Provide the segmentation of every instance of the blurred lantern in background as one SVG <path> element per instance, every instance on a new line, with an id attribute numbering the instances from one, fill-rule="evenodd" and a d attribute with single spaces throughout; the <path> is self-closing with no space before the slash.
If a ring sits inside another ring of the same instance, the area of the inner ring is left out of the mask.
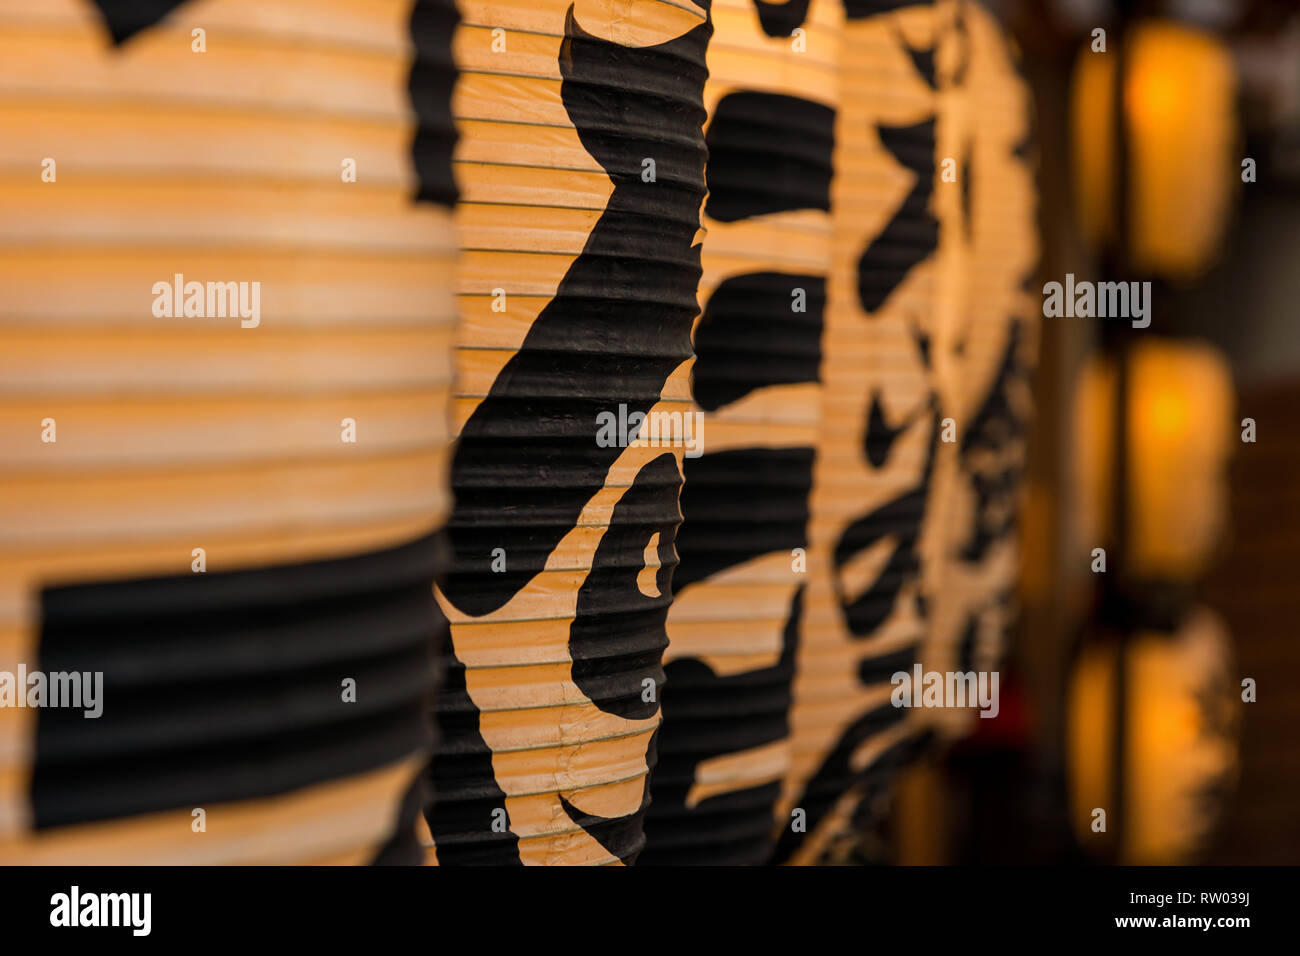
<path id="1" fill-rule="evenodd" d="M 1226 465 L 1232 441 L 1232 383 L 1225 359 L 1210 345 L 1167 337 L 1178 323 L 1167 316 L 1140 337 L 1124 324 L 1104 330 L 1104 350 L 1084 365 L 1073 396 L 1075 540 L 1088 543 L 1099 596 L 1094 620 L 1085 626 L 1071 678 L 1066 730 L 1073 823 L 1084 850 L 1115 862 L 1187 863 L 1213 826 L 1235 761 L 1237 705 L 1228 636 L 1211 612 L 1190 603 L 1195 587 L 1209 567 L 1226 521 Z M 1071 92 L 1077 209 L 1085 240 L 1115 278 L 1195 279 L 1213 263 L 1223 242 L 1230 204 L 1241 178 L 1234 64 L 1225 42 L 1209 33 L 1170 21 L 1140 20 L 1114 32 L 1108 52 L 1080 51 Z M 1108 826 L 1099 833 L 1095 815 L 1105 811 Z"/>
<path id="2" fill-rule="evenodd" d="M 1127 497 L 1124 566 L 1136 580 L 1192 584 L 1208 569 L 1226 524 L 1228 462 L 1234 436 L 1233 395 L 1228 365 L 1218 350 L 1204 342 L 1158 339 L 1141 342 L 1127 354 Z M 1114 514 L 1117 378 L 1114 358 L 1098 357 L 1084 367 L 1077 385 L 1073 418 L 1078 496 L 1077 531 L 1080 540 L 1099 543 L 1114 538 Z"/>
<path id="3" fill-rule="evenodd" d="M 789 713 L 799 610 L 806 574 L 808 503 L 820 407 L 818 380 L 826 282 L 830 264 L 830 186 L 842 11 L 833 4 L 766 6 L 743 0 L 716 0 L 711 9 L 716 31 L 708 53 L 706 142 L 709 150 L 700 295 L 702 315 L 694 330 L 693 409 L 705 417 L 707 444 L 703 457 L 686 458 L 668 637 L 662 721 L 642 863 L 761 864 L 769 855 L 780 781 L 789 769 Z"/>
<path id="4" fill-rule="evenodd" d="M 0 707 L 0 863 L 348 863 L 417 861 L 415 783 L 429 747 L 426 718 L 442 621 L 431 596 L 443 549 L 434 532 L 446 514 L 447 415 L 454 316 L 449 43 L 453 9 L 341 2 L 321 9 L 280 1 L 139 4 L 56 0 L 0 3 L 0 235 L 9 247 L 0 267 L 0 441 L 7 453 L 0 489 L 0 671 L 103 673 L 101 717 L 85 720 L 81 709 Z"/>
<path id="5" fill-rule="evenodd" d="M 438 596 L 452 623 L 453 652 L 444 702 L 436 715 L 444 737 L 430 769 L 438 800 L 427 813 L 437 863 L 630 864 L 640 852 L 659 712 L 683 453 L 695 442 L 689 387 L 692 324 L 698 313 L 700 211 L 705 195 L 705 51 L 712 29 L 706 9 L 687 3 L 635 0 L 629 5 L 546 0 L 540 3 L 465 3 L 454 47 L 461 74 L 452 105 L 461 136 L 458 153 L 461 331 L 457 360 L 457 450 L 452 464 L 454 568 Z"/>
<path id="6" fill-rule="evenodd" d="M 1071 108 L 1077 208 L 1083 235 L 1095 250 L 1117 243 L 1123 189 L 1128 236 L 1123 237 L 1131 269 L 1181 280 L 1196 276 L 1210 264 L 1220 248 L 1232 198 L 1241 180 L 1236 108 L 1236 80 L 1230 51 L 1222 41 L 1208 32 L 1171 22 L 1138 21 L 1122 37 L 1112 37 L 1106 53 L 1082 48 L 1075 63 Z M 1117 105 L 1123 103 L 1124 168 L 1117 169 Z M 1117 68 L 1125 78 L 1121 97 L 1115 90 Z"/>
<path id="7" fill-rule="evenodd" d="M 1067 754 L 1069 759 L 1071 816 L 1080 845 L 1088 852 L 1127 864 L 1190 864 L 1213 830 L 1236 778 L 1240 688 L 1233 669 L 1229 638 L 1218 615 L 1198 605 L 1165 627 L 1140 629 L 1122 644 L 1098 642 L 1086 646 L 1071 677 L 1067 715 Z M 1123 693 L 1123 706 L 1117 710 L 1113 705 L 1116 695 Z M 1122 713 L 1122 730 L 1117 735 L 1115 720 Z M 1105 831 L 1097 831 L 1097 820 L 1104 821 Z M 1118 654 L 1124 654 L 1122 679 Z"/>
<path id="8" fill-rule="evenodd" d="M 1218 820 L 1236 765 L 1238 702 L 1229 637 L 1215 614 L 1188 601 L 1209 566 L 1224 531 L 1227 498 L 1226 473 L 1233 433 L 1231 384 L 1226 363 L 1215 348 L 1203 343 L 1158 338 L 1135 345 L 1119 358 L 1101 356 L 1085 367 L 1078 383 L 1073 416 L 1078 509 L 1076 539 L 1108 546 L 1098 622 L 1090 625 L 1074 662 L 1067 711 L 1067 742 L 1072 822 L 1084 851 L 1115 862 L 1169 864 L 1191 862 Z M 1098 810 L 1105 811 L 1105 831 L 1095 831 Z M 1125 439 L 1122 448 L 1115 427 L 1122 421 Z M 1118 361 L 1125 363 L 1121 388 Z"/>

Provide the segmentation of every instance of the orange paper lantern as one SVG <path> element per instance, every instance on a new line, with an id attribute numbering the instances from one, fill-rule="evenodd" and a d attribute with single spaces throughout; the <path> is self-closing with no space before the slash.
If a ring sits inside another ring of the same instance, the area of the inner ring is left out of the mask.
<path id="1" fill-rule="evenodd" d="M 435 679 L 430 655 L 443 626 L 431 593 L 443 549 L 434 533 L 445 517 L 455 242 L 450 218 L 450 6 L 337 2 L 321 8 L 274 0 L 139 5 L 56 0 L 0 4 L 0 200 L 7 253 L 0 267 L 0 443 L 7 451 L 0 487 L 0 671 L 102 675 L 102 715 L 88 721 L 79 709 L 0 707 L 0 861 L 12 863 L 240 863 L 417 861 L 415 783 L 430 746 L 424 718 Z"/>
<path id="2" fill-rule="evenodd" d="M 711 9 L 716 31 L 708 56 L 706 141 L 709 151 L 701 288 L 702 316 L 694 330 L 693 407 L 707 425 L 704 455 L 686 458 L 673 604 L 668 617 L 667 679 L 643 863 L 751 864 L 765 862 L 771 850 L 774 813 L 790 760 L 789 718 L 799 611 L 806 579 L 808 504 L 820 412 L 820 346 L 831 252 L 830 190 L 842 12 L 833 4 L 769 9 L 743 0 L 716 0 Z"/>
<path id="3" fill-rule="evenodd" d="M 461 78 L 452 104 L 461 135 L 456 167 L 464 199 L 457 212 L 462 255 L 458 281 L 463 322 L 457 355 L 457 450 L 451 471 L 456 504 L 449 526 L 456 564 L 438 596 L 451 622 L 453 653 L 439 722 L 444 738 L 430 771 L 438 799 L 426 815 L 438 863 L 611 864 L 632 862 L 641 849 L 659 701 L 683 453 L 690 442 L 690 327 L 698 311 L 700 206 L 704 198 L 705 49 L 712 29 L 706 7 L 650 0 L 621 4 L 544 0 L 540 3 L 465 3 L 455 45 Z"/>

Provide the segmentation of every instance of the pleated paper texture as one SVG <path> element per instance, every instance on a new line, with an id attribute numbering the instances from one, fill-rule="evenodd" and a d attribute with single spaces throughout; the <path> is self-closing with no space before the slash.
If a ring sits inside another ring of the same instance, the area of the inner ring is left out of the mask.
<path id="1" fill-rule="evenodd" d="M 712 29 L 705 7 L 652 0 L 617 3 L 542 1 L 464 4 L 454 49 L 461 74 L 452 105 L 460 135 L 456 161 L 462 326 L 457 353 L 456 424 L 460 438 L 451 469 L 456 506 L 449 525 L 455 564 L 438 598 L 452 623 L 448 686 L 437 714 L 443 740 L 430 769 L 437 800 L 428 810 L 432 863 L 613 864 L 632 862 L 641 850 L 659 707 L 683 457 L 689 446 L 691 327 L 697 314 L 705 150 L 705 51 Z M 645 415 L 677 417 L 663 420 L 653 444 L 630 423 Z"/>
<path id="2" fill-rule="evenodd" d="M 416 784 L 429 747 L 426 716 L 442 622 L 431 589 L 447 548 L 434 533 L 446 518 L 455 241 L 450 212 L 451 5 L 402 2 L 247 0 L 152 4 L 0 2 L 0 361 L 0 443 L 7 451 L 0 487 L 0 671 L 103 671 L 102 717 L 86 720 L 79 709 L 0 708 L 0 861 L 12 863 L 346 863 L 418 861 Z M 211 290 L 216 282 L 248 293 L 238 314 Z"/>
<path id="3" fill-rule="evenodd" d="M 1001 25 L 980 4 L 967 3 L 935 60 L 941 66 L 951 62 L 958 75 L 941 92 L 936 155 L 952 159 L 953 182 L 945 181 L 941 167 L 934 206 L 941 225 L 937 262 L 939 281 L 930 347 L 941 426 L 934 475 L 932 535 L 922 550 L 929 628 L 921 659 L 926 672 L 994 672 L 1001 666 L 1012 624 L 1019 563 L 1017 539 L 1028 429 L 1032 416 L 1030 377 L 1036 357 L 1040 303 L 1033 281 L 1038 259 L 1030 94 L 1018 72 Z M 973 707 L 950 707 L 925 711 L 927 722 L 951 736 L 971 731 L 977 713 Z"/>
<path id="4" fill-rule="evenodd" d="M 792 714 L 793 762 L 785 780 L 774 863 L 813 863 L 831 853 L 833 840 L 853 827 L 853 812 L 879 780 L 881 766 L 909 740 L 903 712 L 889 705 L 889 672 L 910 664 L 924 625 L 916 604 L 919 597 L 917 542 L 928 488 L 935 424 L 923 350 L 918 346 L 915 325 L 929 314 L 937 226 L 928 207 L 934 179 L 934 93 L 909 55 L 905 35 L 919 50 L 931 43 L 932 9 L 924 6 L 866 16 L 849 7 L 843 30 L 840 108 L 836 116 L 835 177 L 831 187 L 833 246 L 822 349 L 822 417 L 814 466 L 806 591 L 800 624 Z"/>
<path id="5" fill-rule="evenodd" d="M 704 455 L 686 458 L 673 604 L 669 614 L 663 713 L 642 864 L 757 864 L 771 853 L 780 782 L 790 768 L 789 717 L 799 610 L 806 579 L 808 507 L 821 400 L 818 382 L 827 279 L 831 258 L 830 187 L 842 12 L 830 2 L 767 8 L 740 0 L 715 0 L 705 101 L 709 111 L 701 317 L 694 330 L 693 408 L 706 422 Z"/>
<path id="6" fill-rule="evenodd" d="M 1027 106 L 991 16 L 975 3 L 898 4 L 846 3 L 831 203 L 833 246 L 821 364 L 822 410 L 813 476 L 807 582 L 800 622 L 792 712 L 792 763 L 784 782 L 774 863 L 829 862 L 852 858 L 862 833 L 887 814 L 892 776 L 917 753 L 931 726 L 954 715 L 913 710 L 892 699 L 896 674 L 952 659 L 965 625 L 976 619 L 990 659 L 1002 638 L 1004 596 L 1015 564 L 1006 514 L 1019 479 L 1023 365 L 1032 340 L 1020 327 L 1026 306 L 1020 287 L 1034 260 L 1029 176 L 1020 157 Z"/>

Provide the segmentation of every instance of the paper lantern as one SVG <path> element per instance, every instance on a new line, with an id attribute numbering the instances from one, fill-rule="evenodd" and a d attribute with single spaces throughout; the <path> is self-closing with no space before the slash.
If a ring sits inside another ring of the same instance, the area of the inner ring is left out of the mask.
<path id="1" fill-rule="evenodd" d="M 1137 23 L 1105 53 L 1084 49 L 1079 52 L 1073 80 L 1071 116 L 1078 215 L 1084 235 L 1096 248 L 1117 240 L 1119 204 L 1126 201 L 1130 226 L 1125 245 L 1135 269 L 1186 279 L 1202 272 L 1213 260 L 1220 246 L 1232 197 L 1240 176 L 1235 110 L 1236 82 L 1231 52 L 1213 34 L 1171 22 L 1150 20 Z M 1127 194 L 1119 197 L 1115 111 L 1117 106 L 1115 64 L 1122 68 Z"/>
<path id="2" fill-rule="evenodd" d="M 1016 555 L 1011 539 L 1027 409 L 1025 374 L 1034 346 L 1033 306 L 1020 287 L 1036 262 L 1031 175 L 1026 167 L 1027 97 L 995 20 L 977 4 L 852 4 L 847 3 L 831 209 L 834 235 L 822 364 L 823 408 L 814 468 L 808 574 L 800 627 L 792 718 L 793 757 L 778 818 L 777 862 L 833 861 L 852 855 L 861 830 L 880 818 L 894 771 L 913 756 L 938 715 L 897 707 L 895 674 L 911 674 L 914 663 L 966 671 L 973 663 L 971 631 L 979 632 L 980 666 L 991 667 L 1001 643 Z"/>
<path id="3" fill-rule="evenodd" d="M 995 18 L 978 4 L 965 4 L 949 42 L 940 45 L 936 59 L 953 64 L 956 74 L 942 94 L 936 151 L 951 172 L 951 182 L 941 170 L 934 204 L 940 228 L 934 322 L 928 342 L 940 419 L 940 441 L 936 448 L 932 512 L 923 537 L 923 577 L 929 627 L 921 658 L 925 671 L 992 673 L 999 668 L 1013 620 L 1014 594 L 1019 573 L 1018 520 L 1032 402 L 1029 379 L 1035 360 L 1041 300 L 1030 292 L 1038 258 L 1029 90 L 1017 71 L 1007 38 Z M 975 708 L 947 707 L 924 712 L 927 722 L 951 736 L 971 731 Z"/>
<path id="4" fill-rule="evenodd" d="M 709 111 L 700 318 L 694 332 L 693 397 L 708 438 L 702 457 L 686 457 L 668 637 L 663 713 L 642 864 L 756 864 L 769 857 L 781 780 L 789 769 L 789 713 L 800 598 L 806 577 L 808 503 L 820 407 L 818 378 L 826 280 L 830 264 L 830 185 L 842 11 L 834 5 L 767 7 L 740 0 L 716 0 L 711 9 L 716 32 L 708 54 L 709 78 L 703 99 Z"/>
<path id="5" fill-rule="evenodd" d="M 835 126 L 835 178 L 831 185 L 832 255 L 822 347 L 822 413 L 814 461 L 807 573 L 800 611 L 792 712 L 792 764 L 784 782 L 774 863 L 812 862 L 832 856 L 836 838 L 854 829 L 853 818 L 887 777 L 886 767 L 901 760 L 914 740 L 903 711 L 890 705 L 890 674 L 911 665 L 924 625 L 919 613 L 919 539 L 936 439 L 931 386 L 916 321 L 929 315 L 938 227 L 930 206 L 935 180 L 935 92 L 925 64 L 912 55 L 934 44 L 934 9 L 928 5 L 875 14 L 850 4 L 843 30 L 840 103 Z"/>
<path id="6" fill-rule="evenodd" d="M 448 689 L 437 715 L 444 739 L 430 769 L 438 799 L 426 814 L 437 863 L 614 864 L 634 861 L 644 842 L 642 823 L 659 713 L 682 457 L 695 444 L 689 394 L 690 330 L 698 309 L 700 208 L 704 197 L 705 49 L 712 29 L 705 6 L 645 0 L 624 4 L 543 2 L 464 3 L 454 51 L 462 74 L 452 103 L 461 136 L 458 154 L 461 313 L 456 412 L 459 440 L 452 467 L 454 568 L 438 598 L 452 622 Z"/>
<path id="7" fill-rule="evenodd" d="M 1170 865 L 1191 863 L 1213 830 L 1236 777 L 1240 692 L 1225 627 L 1215 613 L 1199 606 L 1166 628 L 1149 627 L 1129 638 L 1123 646 L 1125 665 L 1124 727 L 1119 758 L 1123 774 L 1122 808 L 1115 805 L 1114 753 L 1117 667 L 1120 643 L 1099 641 L 1085 645 L 1071 677 L 1067 724 L 1071 817 L 1079 844 L 1089 852 L 1135 865 Z"/>
<path id="8" fill-rule="evenodd" d="M 84 720 L 81 709 L 0 707 L 0 860 L 9 863 L 299 863 L 418 862 L 416 784 L 429 747 L 425 718 L 434 678 L 431 656 L 443 625 L 431 591 L 445 548 L 434 533 L 445 517 L 449 389 L 454 310 L 449 45 L 455 14 L 450 4 L 334 2 L 323 8 L 275 0 L 148 4 L 52 0 L 0 4 L 0 202 L 6 254 L 0 266 L 0 443 L 7 450 L 0 499 L 0 675 L 39 672 L 71 689 L 69 674 L 87 674 L 102 715 Z"/>
<path id="9" fill-rule="evenodd" d="M 1227 519 L 1227 466 L 1234 436 L 1232 383 L 1225 359 L 1215 348 L 1204 342 L 1153 340 L 1137 345 L 1128 356 L 1127 444 L 1128 494 L 1125 568 L 1142 581 L 1191 584 L 1208 570 Z M 1113 480 L 1117 389 L 1115 360 L 1101 357 L 1084 368 L 1076 389 L 1074 416 L 1076 482 L 1081 492 L 1076 512 L 1077 538 L 1092 547 L 1105 546 L 1114 530 Z"/>

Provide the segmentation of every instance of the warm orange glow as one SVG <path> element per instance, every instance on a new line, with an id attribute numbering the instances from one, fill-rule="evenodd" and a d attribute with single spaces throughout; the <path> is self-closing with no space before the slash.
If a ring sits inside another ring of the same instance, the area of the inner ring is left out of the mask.
<path id="1" fill-rule="evenodd" d="M 1189 403 L 1186 396 L 1175 390 L 1169 388 L 1167 383 L 1160 383 L 1152 388 L 1153 394 L 1146 397 L 1150 404 L 1144 409 L 1145 430 L 1165 440 L 1176 439 L 1185 435 L 1189 423 L 1190 413 Z"/>
<path id="2" fill-rule="evenodd" d="M 1203 795 L 1216 784 L 1230 779 L 1236 768 L 1236 725 L 1231 719 L 1221 724 L 1221 715 L 1237 713 L 1233 707 L 1204 709 L 1205 701 L 1231 701 L 1236 685 L 1230 665 L 1229 638 L 1216 615 L 1197 607 L 1174 633 L 1148 632 L 1133 636 L 1126 650 L 1127 677 L 1125 754 L 1125 801 L 1128 808 L 1121 859 L 1126 864 L 1172 864 L 1188 862 L 1215 822 L 1217 808 L 1204 802 Z M 1091 830 L 1093 808 L 1106 809 L 1108 833 L 1113 829 L 1111 735 L 1116 656 L 1111 646 L 1092 645 L 1077 662 L 1070 686 L 1067 733 L 1072 821 L 1081 846 L 1099 854 L 1106 845 L 1106 835 Z"/>
<path id="3" fill-rule="evenodd" d="M 1192 581 L 1204 571 L 1213 555 L 1226 515 L 1225 473 L 1231 437 L 1233 397 L 1229 372 L 1219 352 L 1205 344 L 1147 343 L 1131 355 L 1129 425 L 1131 568 L 1145 577 Z"/>
<path id="4" fill-rule="evenodd" d="M 1216 349 L 1203 343 L 1145 343 L 1130 355 L 1128 420 L 1129 440 L 1129 569 L 1145 578 L 1192 581 L 1207 567 L 1221 534 L 1226 508 L 1225 470 L 1232 439 L 1233 392 L 1227 365 Z M 1116 377 L 1112 363 L 1100 359 L 1085 367 L 1077 387 L 1074 417 L 1077 533 L 1088 548 L 1104 545 L 1113 529 L 1112 495 Z"/>
<path id="5" fill-rule="evenodd" d="M 1155 123 L 1176 121 L 1179 110 L 1187 109 L 1189 105 L 1181 94 L 1187 91 L 1178 85 L 1176 78 L 1170 74 L 1152 69 L 1136 70 L 1130 75 L 1126 90 L 1130 120 L 1134 125 L 1140 127 Z"/>
<path id="6" fill-rule="evenodd" d="M 1235 77 L 1230 52 L 1210 34 L 1168 23 L 1148 23 L 1138 28 L 1130 41 L 1125 93 L 1132 167 L 1132 246 L 1136 266 L 1174 276 L 1192 276 L 1205 268 L 1214 257 L 1223 232 L 1233 185 L 1238 182 L 1235 117 Z"/>
<path id="7" fill-rule="evenodd" d="M 1071 109 L 1072 177 L 1075 185 L 1076 210 L 1080 229 L 1086 241 L 1095 248 L 1114 240 L 1117 226 L 1115 219 L 1115 182 L 1113 105 L 1115 76 L 1114 59 L 1102 54 L 1093 54 L 1085 47 L 1076 60 L 1071 92 Z"/>
<path id="8" fill-rule="evenodd" d="M 1230 51 L 1213 35 L 1172 23 L 1147 20 L 1116 43 L 1124 42 L 1126 128 L 1129 169 L 1129 250 L 1136 268 L 1173 277 L 1191 277 L 1210 265 L 1221 240 L 1233 191 L 1239 181 L 1235 105 L 1235 74 Z M 1094 53 L 1086 46 L 1079 54 L 1073 81 L 1071 130 L 1078 213 L 1084 238 L 1095 248 L 1114 237 L 1117 202 L 1114 148 L 1114 90 L 1116 58 L 1110 53 Z"/>

